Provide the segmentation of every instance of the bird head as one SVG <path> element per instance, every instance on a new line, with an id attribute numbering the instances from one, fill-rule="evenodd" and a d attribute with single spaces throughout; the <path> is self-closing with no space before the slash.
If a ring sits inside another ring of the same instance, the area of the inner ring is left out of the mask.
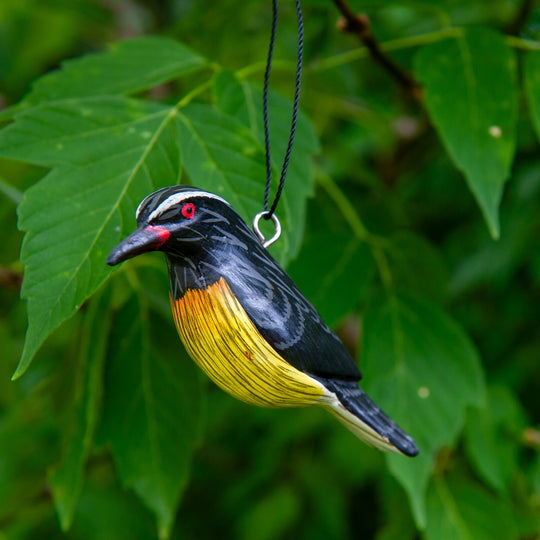
<path id="1" fill-rule="evenodd" d="M 146 197 L 140 204 L 136 211 L 137 229 L 117 245 L 111 252 L 106 263 L 113 266 L 140 254 L 157 250 L 165 252 L 169 256 L 183 258 L 193 256 L 215 236 L 217 227 L 225 231 L 233 221 L 247 227 L 228 203 L 219 196 L 191 186 L 178 185 L 158 190 Z"/>

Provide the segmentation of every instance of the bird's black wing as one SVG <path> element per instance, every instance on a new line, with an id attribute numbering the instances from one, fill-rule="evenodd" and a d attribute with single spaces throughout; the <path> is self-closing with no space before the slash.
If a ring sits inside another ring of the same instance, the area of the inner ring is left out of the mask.
<path id="1" fill-rule="evenodd" d="M 222 265 L 221 272 L 248 315 L 262 335 L 285 360 L 301 371 L 322 377 L 356 381 L 360 380 L 361 374 L 358 368 L 337 336 L 329 329 L 313 306 L 305 297 L 287 274 L 266 251 L 257 243 L 249 247 L 249 252 L 242 250 L 231 250 L 228 255 L 226 264 Z"/>

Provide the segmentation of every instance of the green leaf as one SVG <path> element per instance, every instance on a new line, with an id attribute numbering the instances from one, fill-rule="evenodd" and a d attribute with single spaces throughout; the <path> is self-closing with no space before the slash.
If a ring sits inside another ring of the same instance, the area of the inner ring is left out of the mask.
<path id="1" fill-rule="evenodd" d="M 442 446 L 454 444 L 463 426 L 467 406 L 480 404 L 484 398 L 484 385 L 481 367 L 476 350 L 461 328 L 436 305 L 404 296 L 392 297 L 376 305 L 365 314 L 363 333 L 364 337 L 361 368 L 364 375 L 364 387 L 377 404 L 414 437 L 420 450 L 420 455 L 411 460 L 397 455 L 387 455 L 389 468 L 407 491 L 417 524 L 422 528 L 426 524 L 425 495 L 429 477 L 438 451 Z"/>
<path id="2" fill-rule="evenodd" d="M 388 254 L 389 265 L 392 269 L 393 279 L 399 289 L 409 291 L 441 303 L 445 299 L 447 292 L 448 272 L 437 250 L 423 238 L 409 232 L 399 232 L 391 237 L 385 247 Z"/>
<path id="3" fill-rule="evenodd" d="M 122 231 L 127 232 L 133 228 L 135 208 L 142 198 L 156 188 L 176 183 L 179 173 L 179 158 L 174 125 L 175 109 L 150 103 L 113 97 L 78 99 L 60 104 L 35 108 L 31 114 L 18 116 L 18 120 L 0 132 L 0 155 L 55 168 L 43 179 L 28 190 L 18 209 L 20 229 L 26 231 L 20 258 L 26 267 L 21 295 L 28 300 L 28 331 L 22 356 L 14 377 L 22 375 L 45 338 L 64 320 L 71 316 L 78 308 L 103 282 L 111 272 L 104 263 L 108 253 L 119 239 Z"/>
<path id="4" fill-rule="evenodd" d="M 158 539 L 152 514 L 145 508 L 135 495 L 122 489 L 110 470 L 107 462 L 107 468 L 102 466 L 89 471 L 89 477 L 86 482 L 77 507 L 69 538 L 75 538 L 79 540 L 110 540 L 123 538 L 131 540 L 153 540 Z M 66 538 L 65 535 L 59 538 Z"/>
<path id="5" fill-rule="evenodd" d="M 461 295 L 472 290 L 477 287 L 502 288 L 506 287 L 513 275 L 528 257 L 530 252 L 530 245 L 535 234 L 535 222 L 539 213 L 534 205 L 527 205 L 519 204 L 509 208 L 502 214 L 502 223 L 505 233 L 498 242 L 491 241 L 492 239 L 477 235 L 473 241 L 474 249 L 464 249 L 460 261 L 455 266 L 450 284 L 450 290 L 453 296 Z M 537 175 L 540 171 L 532 173 Z"/>
<path id="6" fill-rule="evenodd" d="M 213 88 L 215 101 L 216 106 L 223 112 L 236 118 L 249 128 L 257 125 L 257 115 L 262 115 L 262 109 L 257 110 L 247 105 L 252 101 L 247 99 L 244 89 L 247 83 L 243 83 L 230 71 L 223 70 L 215 75 Z"/>
<path id="7" fill-rule="evenodd" d="M 381 479 L 377 479 L 377 486 L 380 497 L 380 503 L 382 507 L 382 523 L 385 523 L 379 530 L 375 540 L 413 540 L 418 538 L 418 534 L 409 505 L 407 503 L 407 496 L 391 475 L 381 475 Z"/>
<path id="8" fill-rule="evenodd" d="M 216 105 L 220 110 L 236 118 L 251 130 L 253 134 L 262 145 L 264 142 L 264 132 L 262 108 L 262 88 L 247 82 L 240 80 L 231 73 L 226 71 L 221 71 L 215 78 L 214 86 Z M 289 138 L 293 106 L 293 102 L 275 91 L 269 90 L 269 125 L 273 157 L 280 170 Z M 311 154 L 319 151 L 320 147 L 315 128 L 309 119 L 303 112 L 299 111 L 293 148 L 294 153 L 300 153 L 302 162 Z"/>
<path id="9" fill-rule="evenodd" d="M 52 413 L 50 403 L 43 394 L 16 403 L 2 411 L 0 426 L 0 518 L 3 528 L 25 507 L 35 507 L 43 493 L 44 484 L 46 480 L 46 467 L 54 460 L 59 445 L 60 435 L 54 414 Z"/>
<path id="10" fill-rule="evenodd" d="M 494 387 L 489 389 L 488 399 L 484 407 L 471 409 L 469 413 L 466 428 L 466 445 L 467 451 L 476 469 L 489 484 L 504 494 L 510 495 L 510 483 L 518 468 L 518 464 L 521 434 L 526 425 L 525 419 L 518 403 L 507 387 Z"/>
<path id="11" fill-rule="evenodd" d="M 482 211 L 492 236 L 497 239 L 500 233 L 498 210 L 505 182 L 509 175 L 515 151 L 517 107 L 517 83 L 515 55 L 499 34 L 483 28 L 466 29 L 458 38 L 427 45 L 418 52 L 415 63 L 417 76 L 425 91 L 425 104 L 432 120 L 448 152 L 458 168 L 465 174 L 468 184 Z"/>
<path id="12" fill-rule="evenodd" d="M 264 192 L 265 174 L 263 165 L 264 157 L 261 145 L 254 139 L 250 131 L 238 121 L 216 109 L 203 105 L 191 105 L 178 112 L 179 128 L 179 137 L 183 164 L 192 184 L 223 196 L 240 214 L 249 224 L 257 213 L 262 210 L 262 200 Z M 283 233 L 272 252 L 283 265 L 295 254 L 303 229 L 303 219 L 296 210 L 305 205 L 306 196 L 295 198 L 295 191 L 287 189 L 293 186 L 292 181 L 285 191 L 283 201 L 283 208 L 287 209 L 282 217 Z"/>
<path id="13" fill-rule="evenodd" d="M 428 493 L 427 507 L 428 517 L 425 533 L 426 540 L 491 540 L 497 538 L 512 540 L 518 538 L 516 523 L 516 518 L 505 501 L 495 497 L 475 484 L 463 480 L 448 482 L 441 477 L 436 477 Z"/>
<path id="14" fill-rule="evenodd" d="M 13 203 L 17 205 L 22 201 L 23 195 L 20 191 L 11 185 L 5 180 L 0 176 L 0 192 L 9 200 Z"/>
<path id="15" fill-rule="evenodd" d="M 110 305 L 110 294 L 102 293 L 93 298 L 85 315 L 80 357 L 76 367 L 75 378 L 71 381 L 74 388 L 74 398 L 71 408 L 70 424 L 65 434 L 61 461 L 52 471 L 49 478 L 54 501 L 63 531 L 70 528 L 77 503 L 82 490 L 85 463 L 93 447 L 95 433 L 98 421 L 102 395 L 103 375 L 106 347 L 110 326 L 110 320 L 108 316 Z"/>
<path id="16" fill-rule="evenodd" d="M 2 28 L 0 43 L 0 56 L 2 63 L 0 71 L 2 92 L 5 96 L 16 96 L 26 92 L 30 83 L 38 75 L 49 69 L 62 58 L 69 54 L 79 44 L 88 39 L 88 30 L 94 25 L 87 19 L 88 13 L 81 5 L 81 0 L 76 0 L 78 9 L 73 9 L 73 2 L 71 5 L 31 0 L 22 5 L 15 0 L 3 0 L 0 9 L 0 19 Z"/>
<path id="17" fill-rule="evenodd" d="M 259 146 L 246 128 L 229 117 L 205 105 L 191 105 L 179 112 L 179 138 L 182 151 L 182 162 L 193 184 L 223 196 L 240 214 L 248 223 L 260 209 L 259 197 L 264 189 L 264 172 L 262 164 L 263 157 Z"/>
<path id="18" fill-rule="evenodd" d="M 532 51 L 527 54 L 525 62 L 525 86 L 532 119 L 538 138 L 540 139 L 540 51 Z"/>
<path id="19" fill-rule="evenodd" d="M 250 540 L 271 540 L 277 538 L 283 537 L 287 531 L 291 530 L 292 526 L 300 511 L 300 502 L 297 494 L 289 486 L 283 486 L 273 490 L 250 508 L 244 509 L 240 525 L 240 530 L 237 537 Z"/>
<path id="20" fill-rule="evenodd" d="M 368 245 L 352 235 L 339 234 L 323 231 L 319 231 L 313 234 L 309 235 L 298 256 L 290 265 L 289 272 L 293 279 L 322 316 L 326 323 L 332 326 L 353 310 L 370 283 L 374 275 L 374 261 Z"/>
<path id="21" fill-rule="evenodd" d="M 107 52 L 88 55 L 63 63 L 60 71 L 53 72 L 39 79 L 34 85 L 31 92 L 17 105 L 8 111 L 16 115 L 28 108 L 40 104 L 100 95 L 126 95 L 155 86 L 204 66 L 206 61 L 187 47 L 172 39 L 154 36 L 146 36 L 123 41 L 111 45 Z"/>
<path id="22" fill-rule="evenodd" d="M 124 485 L 133 489 L 156 516 L 160 538 L 167 538 L 170 533 L 178 503 L 187 483 L 193 451 L 200 438 L 201 430 L 201 389 L 199 375 L 194 364 L 184 351 L 179 340 L 176 348 L 168 345 L 167 337 L 175 331 L 154 313 L 150 313 L 140 305 L 138 297 L 133 296 L 120 310 L 115 318 L 110 343 L 109 355 L 111 360 L 106 381 L 106 391 L 99 440 L 111 446 L 120 477 Z"/>
<path id="23" fill-rule="evenodd" d="M 373 467 L 373 462 L 380 463 L 378 457 L 371 462 L 369 456 L 364 462 L 363 457 L 372 454 L 367 447 L 358 445 L 358 441 L 343 430 L 337 430 L 325 433 L 319 429 L 317 435 L 331 444 L 340 439 L 351 441 L 354 447 L 353 454 L 363 461 L 361 465 L 350 461 L 350 454 L 345 453 L 343 463 L 332 459 L 338 457 L 327 452 L 325 444 L 320 460 L 305 460 L 301 458 L 295 461 L 295 489 L 297 493 L 302 493 L 302 501 L 304 506 L 310 508 L 312 516 L 317 516 L 317 520 L 309 520 L 302 528 L 303 538 L 348 538 L 349 525 L 348 512 L 349 503 L 348 484 L 361 485 L 368 481 L 365 476 L 360 480 L 349 476 L 349 472 L 364 465 L 366 470 L 377 475 Z M 342 465 L 344 471 L 344 477 L 342 477 L 336 467 L 338 463 Z M 340 481 L 341 478 L 347 478 L 345 482 Z M 301 513 L 295 521 L 300 521 Z M 336 438 L 335 433 L 339 434 Z"/>
<path id="24" fill-rule="evenodd" d="M 303 238 L 307 198 L 313 195 L 314 183 L 314 175 L 311 156 L 320 150 L 318 139 L 314 127 L 308 118 L 300 111 L 298 117 L 295 137 L 287 174 L 284 191 L 276 212 L 285 226 L 289 247 L 280 262 L 285 263 L 297 254 Z M 244 81 L 239 80 L 229 72 L 223 71 L 216 76 L 214 87 L 217 108 L 233 117 L 247 127 L 258 142 L 262 151 L 264 147 L 264 131 L 262 111 L 262 89 Z M 292 110 L 293 106 L 292 102 L 274 91 L 269 91 L 269 126 L 271 142 L 271 157 L 273 176 L 270 200 L 271 205 L 278 185 L 290 132 Z M 264 188 L 260 188 L 260 192 L 256 195 L 258 206 L 257 212 L 262 210 Z M 266 177 L 266 173 L 262 172 L 261 183 Z"/>

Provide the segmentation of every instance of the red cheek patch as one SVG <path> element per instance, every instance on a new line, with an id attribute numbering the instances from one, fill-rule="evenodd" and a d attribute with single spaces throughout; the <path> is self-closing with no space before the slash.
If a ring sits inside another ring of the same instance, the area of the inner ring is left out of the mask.
<path id="1" fill-rule="evenodd" d="M 157 236 L 159 242 L 157 246 L 156 245 L 156 249 L 162 246 L 168 239 L 170 235 L 170 233 L 167 229 L 157 226 L 148 226 L 147 229 L 150 233 Z"/>

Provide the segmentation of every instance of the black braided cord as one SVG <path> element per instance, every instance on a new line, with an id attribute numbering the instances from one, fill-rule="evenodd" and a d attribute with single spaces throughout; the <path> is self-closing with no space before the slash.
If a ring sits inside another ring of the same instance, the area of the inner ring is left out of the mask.
<path id="1" fill-rule="evenodd" d="M 264 80 L 263 95 L 263 116 L 265 143 L 266 161 L 266 184 L 265 188 L 263 208 L 265 212 L 264 219 L 270 219 L 275 212 L 283 190 L 296 130 L 301 82 L 302 65 L 304 32 L 302 14 L 300 6 L 300 0 L 295 0 L 298 25 L 298 44 L 295 89 L 290 133 L 287 147 L 284 159 L 278 188 L 273 202 L 269 211 L 269 198 L 272 175 L 268 110 L 268 101 L 269 79 L 276 33 L 278 11 L 277 10 L 277 0 L 272 0 L 272 24 L 270 41 Z"/>

